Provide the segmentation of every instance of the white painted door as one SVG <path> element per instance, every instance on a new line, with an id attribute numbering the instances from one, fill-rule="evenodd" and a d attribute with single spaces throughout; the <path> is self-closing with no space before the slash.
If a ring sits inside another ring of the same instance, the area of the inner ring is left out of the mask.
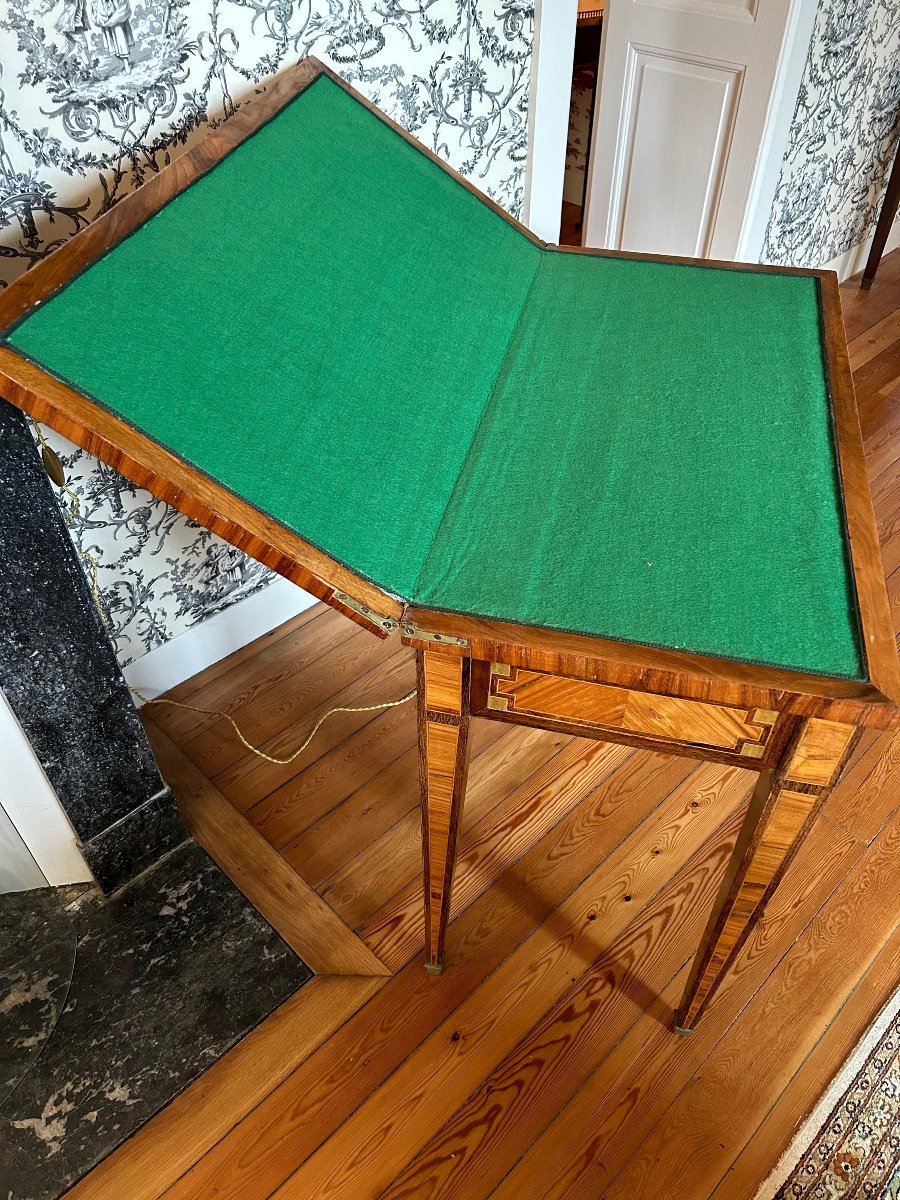
<path id="1" fill-rule="evenodd" d="M 585 230 L 585 245 L 643 252 L 729 259 L 736 257 L 785 42 L 791 18 L 792 0 L 608 0 L 601 53 L 600 85 L 595 119 Z"/>

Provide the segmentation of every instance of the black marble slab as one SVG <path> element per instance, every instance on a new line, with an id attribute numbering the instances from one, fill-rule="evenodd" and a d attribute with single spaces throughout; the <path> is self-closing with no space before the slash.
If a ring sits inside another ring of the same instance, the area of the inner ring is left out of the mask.
<path id="1" fill-rule="evenodd" d="M 53 488 L 42 467 L 23 414 L 0 399 L 0 685 L 82 843 L 88 843 L 160 794 L 165 787 L 91 594 L 91 590 L 63 520 Z M 108 888 L 136 875 L 149 861 L 172 848 L 172 805 L 159 807 L 156 823 L 137 820 L 132 828 L 139 831 L 133 846 L 124 836 L 125 829 L 95 849 L 103 886 Z M 154 828 L 161 836 L 158 847 L 150 846 L 148 839 Z"/>
<path id="2" fill-rule="evenodd" d="M 0 1109 L 43 1050 L 56 1025 L 66 1000 L 74 968 L 77 939 L 71 923 L 52 920 L 59 909 L 76 900 L 87 890 L 88 885 L 76 885 L 70 888 L 42 889 L 29 893 L 15 893 L 6 900 L 0 899 L 0 934 L 3 938 L 0 951 Z"/>
<path id="3" fill-rule="evenodd" d="M 168 788 L 127 814 L 114 824 L 81 845 L 82 852 L 94 877 L 105 892 L 111 892 L 151 865 L 165 853 L 173 849 L 185 840 L 187 835 L 179 814 L 173 792 Z"/>
<path id="4" fill-rule="evenodd" d="M 0 1055 L 0 1096 L 7 1094 L 0 1106 L 0 1196 L 5 1200 L 54 1200 L 175 1096 L 311 977 L 311 973 L 193 840 L 188 841 L 114 896 L 104 898 L 96 887 L 74 897 L 70 888 L 0 896 L 0 982 L 15 979 L 6 1006 L 6 1033 L 20 1042 L 21 1064 L 15 1067 L 15 1046 Z M 65 945 L 77 941 L 73 966 L 66 968 L 65 954 L 41 955 L 42 948 Z M 20 968 L 31 961 L 32 975 L 24 978 Z M 41 1039 L 42 1051 L 35 1057 L 33 1038 Z M 6 951 L 17 961 L 3 964 Z"/>

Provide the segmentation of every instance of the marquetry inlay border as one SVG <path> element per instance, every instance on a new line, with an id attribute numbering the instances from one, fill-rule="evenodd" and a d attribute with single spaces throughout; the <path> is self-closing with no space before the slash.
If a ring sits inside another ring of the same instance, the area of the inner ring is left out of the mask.
<path id="1" fill-rule="evenodd" d="M 578 734 L 602 737 L 628 736 L 676 747 L 709 749 L 741 761 L 745 765 L 760 768 L 776 745 L 775 731 L 784 720 L 779 713 L 769 709 L 726 706 L 661 695 L 539 672 L 502 663 L 491 663 L 484 703 L 485 714 L 504 714 L 507 719 L 522 718 L 554 722 Z"/>

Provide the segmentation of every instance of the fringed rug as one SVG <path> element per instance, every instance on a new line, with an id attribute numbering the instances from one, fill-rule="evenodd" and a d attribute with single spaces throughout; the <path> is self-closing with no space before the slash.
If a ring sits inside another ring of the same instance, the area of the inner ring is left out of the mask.
<path id="1" fill-rule="evenodd" d="M 900 991 L 885 1008 L 794 1139 L 755 1200 L 900 1200 Z"/>

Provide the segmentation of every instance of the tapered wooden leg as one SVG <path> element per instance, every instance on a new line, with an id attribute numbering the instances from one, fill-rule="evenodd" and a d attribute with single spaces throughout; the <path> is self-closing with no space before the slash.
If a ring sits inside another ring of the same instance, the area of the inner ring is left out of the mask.
<path id="1" fill-rule="evenodd" d="M 442 971 L 446 930 L 449 914 L 460 818 L 465 790 L 468 758 L 470 660 L 427 651 L 418 651 L 418 707 L 424 872 L 426 970 L 435 973 Z"/>
<path id="2" fill-rule="evenodd" d="M 820 806 L 837 782 L 859 733 L 854 726 L 812 718 L 804 720 L 777 771 L 761 773 L 726 875 L 689 978 L 681 1006 L 675 1017 L 675 1031 L 686 1033 L 693 1029 L 762 913 L 769 898 L 806 835 Z"/>

